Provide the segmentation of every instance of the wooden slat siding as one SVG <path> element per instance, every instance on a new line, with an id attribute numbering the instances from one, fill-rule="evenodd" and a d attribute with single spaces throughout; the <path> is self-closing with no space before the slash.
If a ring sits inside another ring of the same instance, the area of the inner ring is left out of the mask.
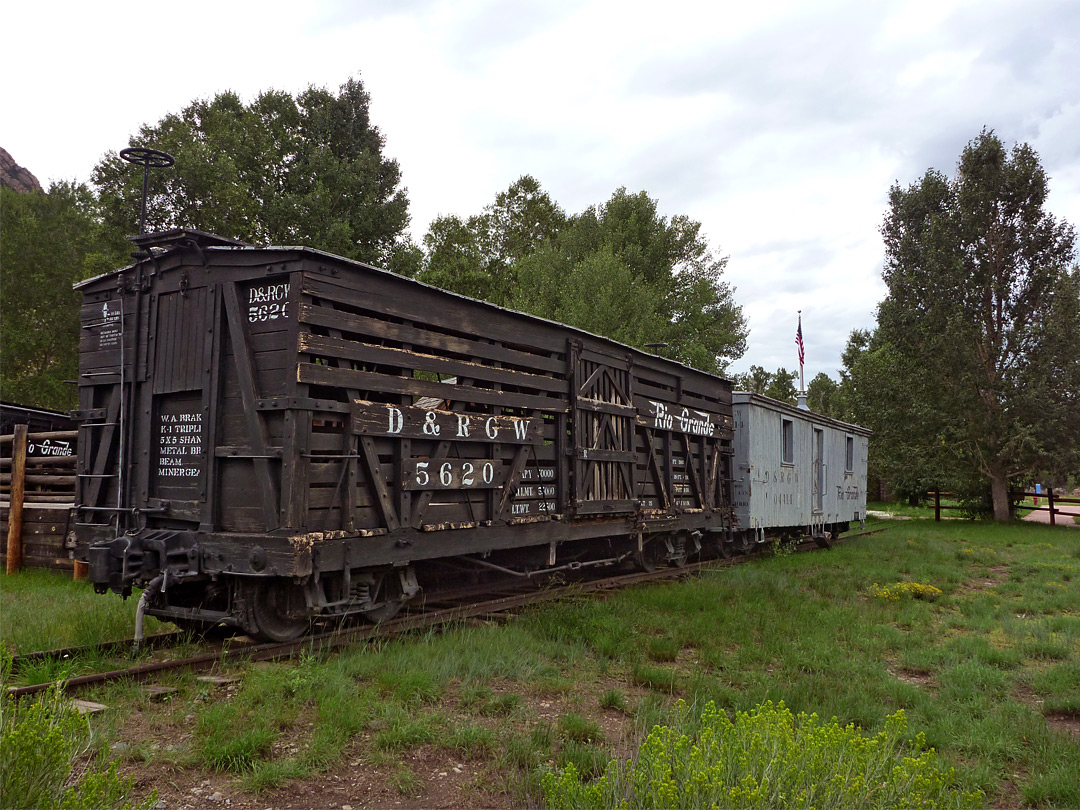
<path id="1" fill-rule="evenodd" d="M 651 474 L 651 482 L 653 489 L 651 496 L 657 498 L 657 507 L 663 509 L 670 509 L 671 505 L 664 474 L 657 459 L 656 442 L 654 435 L 649 429 L 643 429 L 645 440 L 644 452 L 647 456 L 649 473 Z M 650 496 L 643 492 L 642 497 Z"/>
<path id="2" fill-rule="evenodd" d="M 157 305 L 151 315 L 155 322 L 155 329 L 151 334 L 156 336 L 154 351 L 154 372 L 151 384 L 153 394 L 160 394 L 194 390 L 199 389 L 202 378 L 202 358 L 204 343 L 207 336 L 203 324 L 207 291 L 206 287 L 198 287 L 182 292 L 160 294 L 155 297 Z M 143 340 L 139 343 L 145 348 L 148 342 Z"/>
<path id="3" fill-rule="evenodd" d="M 98 372 L 117 368 L 119 356 L 119 349 L 106 349 L 101 351 L 87 352 L 80 355 L 80 372 Z M 135 351 L 134 347 L 128 347 L 124 353 L 131 369 L 135 356 Z M 92 383 L 97 384 L 99 380 L 109 379 L 104 376 L 100 377 L 95 376 L 88 378 L 81 378 L 84 383 Z"/>
<path id="4" fill-rule="evenodd" d="M 733 430 L 734 421 L 731 409 L 726 409 L 714 402 L 710 402 L 685 398 L 680 401 L 658 393 L 645 395 L 639 390 L 635 392 L 634 404 L 640 416 L 648 416 L 651 412 L 650 402 L 661 402 L 669 406 L 671 410 L 677 413 L 684 407 L 710 413 L 722 420 L 725 429 L 729 431 Z"/>
<path id="5" fill-rule="evenodd" d="M 683 448 L 686 454 L 687 474 L 693 494 L 700 508 L 705 508 L 705 501 L 703 496 L 702 477 L 702 471 L 700 461 L 700 455 L 697 451 L 696 442 L 692 442 L 690 434 L 682 433 Z"/>
<path id="6" fill-rule="evenodd" d="M 466 337 L 480 335 L 508 346 L 534 352 L 561 352 L 566 340 L 567 327 L 541 321 L 480 302 L 461 298 L 435 289 L 425 288 L 399 276 L 375 272 L 364 275 L 357 288 L 345 287 L 337 280 L 309 275 L 305 278 L 304 291 L 321 298 L 326 298 L 370 312 L 385 313 L 391 316 L 422 323 Z"/>
<path id="7" fill-rule="evenodd" d="M 408 322 L 401 323 L 355 314 L 325 306 L 301 304 L 299 318 L 302 323 L 388 340 L 423 348 L 426 352 L 444 351 L 475 359 L 495 360 L 519 370 L 548 371 L 558 375 L 564 371 L 564 360 L 549 353 L 528 352 L 494 343 L 485 342 L 436 331 L 427 325 L 415 326 Z"/>
<path id="8" fill-rule="evenodd" d="M 251 355 L 246 339 L 235 284 L 225 283 L 222 287 L 228 331 L 233 349 L 233 357 L 238 375 L 245 414 L 247 418 L 248 436 L 251 445 L 259 455 L 265 455 L 267 443 L 263 421 L 256 407 L 257 392 Z M 278 505 L 279 493 L 271 472 L 269 460 L 265 458 L 257 458 L 253 460 L 256 471 L 265 522 L 264 528 L 267 532 L 279 526 Z"/>
<path id="9" fill-rule="evenodd" d="M 32 568 L 45 570 L 64 571 L 72 571 L 74 564 L 73 560 L 67 558 L 45 557 L 32 556 L 32 557 L 23 557 L 22 564 L 24 568 Z M 6 553 L 0 553 L 0 565 L 6 565 Z"/>
<path id="10" fill-rule="evenodd" d="M 405 369 L 426 371 L 455 376 L 468 376 L 475 379 L 502 383 L 539 391 L 548 391 L 563 395 L 569 391 L 565 381 L 527 372 L 500 368 L 475 362 L 440 357 L 408 350 L 313 335 L 300 335 L 300 352 Z"/>
<path id="11" fill-rule="evenodd" d="M 453 385 L 423 380 L 402 378 L 383 374 L 302 363 L 298 365 L 298 381 L 302 383 L 345 388 L 357 388 L 368 391 L 392 394 L 409 394 L 413 396 L 428 396 L 452 401 L 537 409 L 549 412 L 556 412 L 566 408 L 565 401 L 557 398 L 511 392 L 504 392 L 462 385 Z"/>

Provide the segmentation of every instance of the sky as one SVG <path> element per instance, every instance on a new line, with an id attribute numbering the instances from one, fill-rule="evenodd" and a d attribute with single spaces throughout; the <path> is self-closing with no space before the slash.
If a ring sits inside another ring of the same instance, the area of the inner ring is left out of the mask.
<path id="1" fill-rule="evenodd" d="M 854 328 L 874 328 L 876 304 L 883 298 L 881 226 L 891 185 L 909 186 L 932 167 L 952 177 L 962 148 L 987 126 L 1008 145 L 1029 143 L 1050 177 L 1049 212 L 1080 224 L 1080 3 L 1075 0 L 780 0 L 691 2 L 472 0 L 190 2 L 173 4 L 84 1 L 8 4 L 0 69 L 3 93 L 0 145 L 42 181 L 85 180 L 106 151 L 123 149 L 140 126 L 229 89 L 248 101 L 268 88 L 296 93 L 312 85 L 335 90 L 350 77 L 360 78 L 371 96 L 371 119 L 385 137 L 384 154 L 398 160 L 410 202 L 412 236 L 419 243 L 435 216 L 477 214 L 517 178 L 530 173 L 568 214 L 605 202 L 620 187 L 649 193 L 665 216 L 685 215 L 698 222 L 715 255 L 729 257 L 724 276 L 750 325 L 749 349 L 729 370 L 799 368 L 794 329 L 801 309 L 808 381 L 820 371 L 837 378 L 846 339 Z"/>

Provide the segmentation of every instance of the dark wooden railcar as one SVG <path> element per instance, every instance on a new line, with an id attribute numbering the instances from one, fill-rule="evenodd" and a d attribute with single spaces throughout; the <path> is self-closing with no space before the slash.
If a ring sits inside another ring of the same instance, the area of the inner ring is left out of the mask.
<path id="1" fill-rule="evenodd" d="M 540 571 L 632 557 L 641 565 L 682 559 L 705 544 L 717 549 L 731 530 L 732 407 L 730 382 L 584 332 L 449 293 L 368 266 L 306 248 L 252 248 L 196 232 L 178 231 L 142 238 L 147 257 L 125 269 L 83 282 L 77 530 L 96 588 L 128 594 L 133 585 L 152 585 L 149 613 L 195 623 L 229 620 L 266 637 L 299 634 L 313 616 L 358 612 L 376 620 L 390 615 L 418 590 L 417 569 L 438 560 L 458 568 Z"/>

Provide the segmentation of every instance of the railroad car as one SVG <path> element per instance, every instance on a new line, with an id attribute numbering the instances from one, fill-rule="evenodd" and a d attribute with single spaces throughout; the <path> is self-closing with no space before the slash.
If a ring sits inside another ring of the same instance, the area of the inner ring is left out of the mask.
<path id="1" fill-rule="evenodd" d="M 429 580 L 487 570 L 526 576 L 593 565 L 680 563 L 693 553 L 723 553 L 737 541 L 731 489 L 734 428 L 731 382 L 582 331 L 435 289 L 407 278 L 308 248 L 259 248 L 192 230 L 178 230 L 135 238 L 140 251 L 133 265 L 81 283 L 77 537 L 95 589 L 125 594 L 144 586 L 145 612 L 194 627 L 228 621 L 261 638 L 284 640 L 303 634 L 313 619 L 357 614 L 375 621 L 389 618 Z"/>
<path id="2" fill-rule="evenodd" d="M 830 538 L 848 530 L 852 522 L 865 523 L 868 430 L 846 423 L 765 396 L 744 392 L 733 392 L 733 408 L 735 423 L 733 505 L 741 540 L 761 543 L 770 537 L 811 536 L 826 546 Z"/>

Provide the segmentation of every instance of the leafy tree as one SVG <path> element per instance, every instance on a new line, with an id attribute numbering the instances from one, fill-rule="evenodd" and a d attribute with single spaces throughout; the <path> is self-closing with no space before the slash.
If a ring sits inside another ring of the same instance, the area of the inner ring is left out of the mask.
<path id="1" fill-rule="evenodd" d="M 985 130 L 962 151 L 955 179 L 931 170 L 907 189 L 896 185 L 890 190 L 890 209 L 882 228 L 887 253 L 883 277 L 890 291 L 878 310 L 877 351 L 892 358 L 891 370 L 912 408 L 896 447 L 913 458 L 954 460 L 953 480 L 979 478 L 989 483 L 995 520 L 1009 518 L 1009 485 L 1036 471 L 1075 470 L 1080 450 L 1080 272 L 1075 268 L 1075 228 L 1044 211 L 1049 182 L 1036 154 L 1026 143 L 1007 151 L 993 132 Z"/>
<path id="2" fill-rule="evenodd" d="M 567 218 L 533 178 L 526 176 L 517 181 L 481 214 L 465 220 L 455 217 L 438 218 L 424 240 L 428 261 L 420 277 L 439 286 L 591 331 L 641 348 L 657 343 L 661 354 L 705 370 L 718 371 L 745 351 L 746 326 L 730 287 L 720 279 L 727 259 L 714 259 L 698 224 L 685 217 L 665 218 L 658 214 L 655 201 L 643 192 L 634 195 L 620 188 L 607 203 Z"/>
<path id="3" fill-rule="evenodd" d="M 839 394 L 839 384 L 823 372 L 819 372 L 810 382 L 807 388 L 807 404 L 811 411 L 835 418 L 842 419 L 843 417 Z"/>
<path id="4" fill-rule="evenodd" d="M 791 404 L 795 404 L 797 400 L 797 392 L 795 384 L 798 374 L 793 371 L 789 372 L 781 366 L 773 376 L 765 392 L 766 396 Z"/>
<path id="5" fill-rule="evenodd" d="M 464 220 L 454 215 L 439 217 L 433 221 L 423 241 L 427 255 L 426 265 L 420 275 L 423 280 L 436 286 L 503 306 L 511 306 L 517 284 L 518 262 L 553 242 L 556 235 L 567 223 L 564 213 L 532 176 L 524 175 L 497 196 L 494 203 L 486 207 L 482 213 Z"/>
<path id="6" fill-rule="evenodd" d="M 72 289 L 73 283 L 122 265 L 131 246 L 107 234 L 100 221 L 94 197 L 87 186 L 64 182 L 53 184 L 47 193 L 34 192 L 21 193 L 0 187 L 0 266 L 4 275 L 0 288 L 0 385 L 4 399 L 31 406 L 66 409 L 73 406 L 75 392 L 64 381 L 75 380 L 78 373 L 79 316 L 80 294 Z"/>
<path id="7" fill-rule="evenodd" d="M 148 230 L 190 227 L 261 244 L 307 245 L 383 266 L 393 264 L 397 252 L 410 249 L 404 233 L 409 222 L 408 204 L 397 161 L 382 156 L 383 136 L 370 122 L 368 94 L 359 79 L 349 79 L 336 94 L 314 86 L 294 97 L 289 93 L 267 90 L 246 106 L 234 92 L 224 92 L 209 100 L 196 100 L 178 114 L 169 114 L 155 125 L 144 125 L 129 143 L 168 151 L 177 159 L 174 167 L 151 172 L 147 217 Z M 110 151 L 94 170 L 91 178 L 98 188 L 107 225 L 126 235 L 137 231 L 143 173 Z"/>
<path id="8" fill-rule="evenodd" d="M 935 488 L 953 489 L 959 473 L 955 456 L 943 442 L 935 426 L 936 417 L 932 383 L 928 377 L 918 373 L 917 363 L 883 340 L 878 333 L 857 329 L 852 332 L 842 356 L 843 368 L 836 400 L 843 418 L 873 431 L 868 462 L 868 479 L 886 481 L 893 494 L 914 504 L 923 499 L 926 492 Z"/>
<path id="9" fill-rule="evenodd" d="M 757 365 L 751 365 L 749 371 L 740 375 L 735 375 L 734 382 L 736 390 L 744 391 L 770 397 L 794 405 L 797 400 L 797 392 L 794 383 L 798 376 L 796 372 L 791 372 L 782 367 L 772 373 Z"/>

